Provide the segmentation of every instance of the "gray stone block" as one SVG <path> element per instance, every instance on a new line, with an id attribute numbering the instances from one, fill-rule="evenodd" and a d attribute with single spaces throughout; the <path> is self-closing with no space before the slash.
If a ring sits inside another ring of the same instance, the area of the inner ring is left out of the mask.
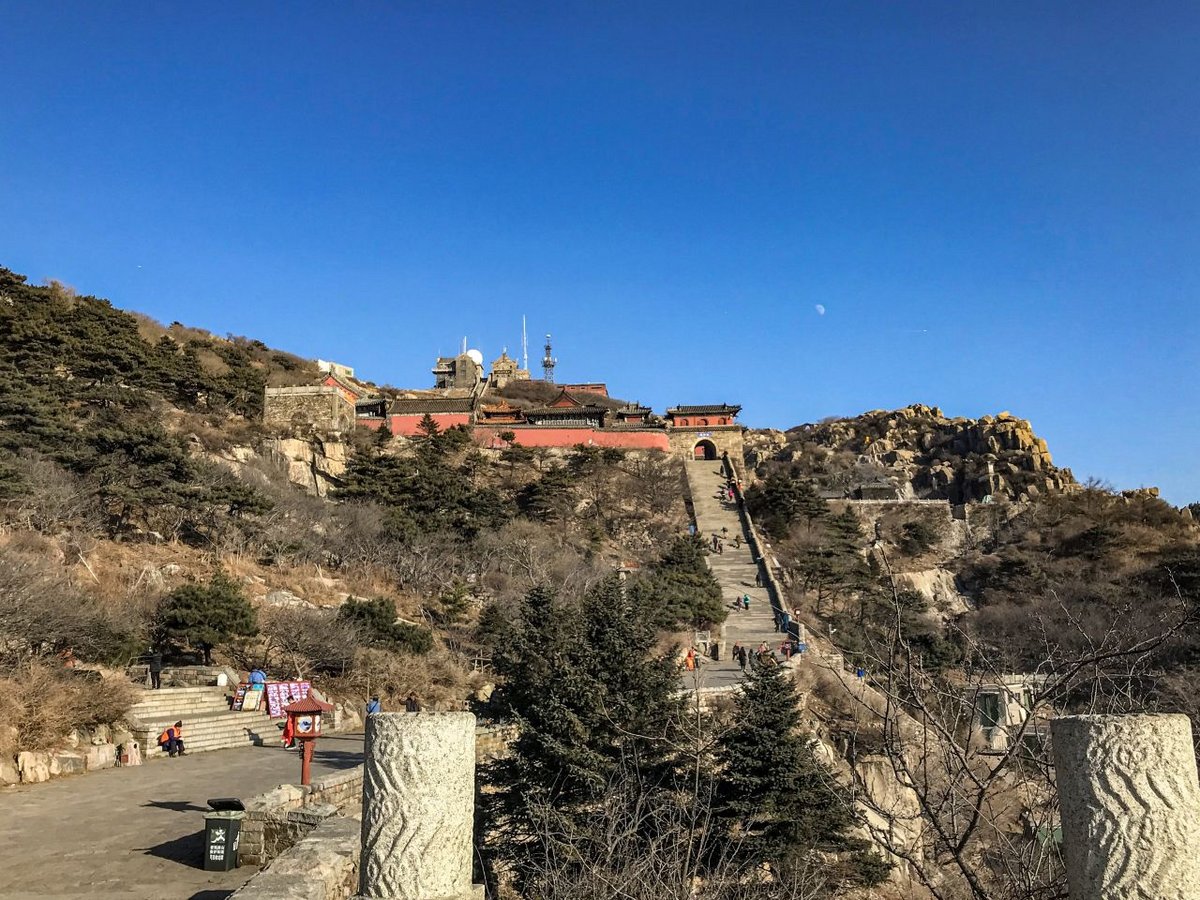
<path id="1" fill-rule="evenodd" d="M 1052 720 L 1051 727 L 1069 888 L 1071 900 L 1192 900 L 1200 896 L 1200 790 L 1190 724 L 1184 715 L 1130 715 L 1126 716 L 1071 716 Z"/>
<path id="2" fill-rule="evenodd" d="M 472 890 L 475 742 L 475 717 L 468 713 L 385 713 L 368 716 L 365 746 L 360 893 L 365 897 L 392 900 L 430 900 L 471 896 Z"/>

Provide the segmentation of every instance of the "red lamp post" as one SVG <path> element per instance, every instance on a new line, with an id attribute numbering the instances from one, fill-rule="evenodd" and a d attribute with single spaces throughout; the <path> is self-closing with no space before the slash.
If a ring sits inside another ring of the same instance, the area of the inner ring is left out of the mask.
<path id="1" fill-rule="evenodd" d="M 316 738 L 321 734 L 321 714 L 332 711 L 332 705 L 321 702 L 310 695 L 283 708 L 290 720 L 294 737 L 301 742 L 301 756 L 302 762 L 301 785 L 310 785 L 310 771 Z"/>

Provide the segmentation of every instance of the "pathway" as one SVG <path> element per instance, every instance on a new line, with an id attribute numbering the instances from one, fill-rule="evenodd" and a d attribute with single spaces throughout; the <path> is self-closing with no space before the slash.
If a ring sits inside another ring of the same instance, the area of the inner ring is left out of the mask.
<path id="1" fill-rule="evenodd" d="M 246 867 L 227 872 L 207 872 L 202 869 L 203 817 L 209 797 L 247 798 L 281 784 L 299 781 L 299 761 L 296 751 L 285 751 L 277 745 L 205 753 L 53 780 L 45 784 L 16 786 L 0 791 L 0 898 L 142 898 L 158 900 L 219 900 L 246 882 L 257 869 Z M 362 735 L 329 735 L 318 740 L 313 775 L 354 767 L 362 761 Z"/>
<path id="2" fill-rule="evenodd" d="M 739 642 L 752 650 L 764 641 L 776 652 L 784 636 L 774 629 L 774 619 L 767 588 L 754 586 L 757 570 L 736 504 L 717 496 L 727 484 L 721 462 L 687 460 L 685 465 L 698 531 L 708 541 L 714 533 L 720 535 L 725 527 L 728 536 L 721 554 L 710 553 L 707 558 L 709 566 L 720 585 L 727 605 L 744 594 L 751 596 L 750 610 L 730 609 L 725 625 L 725 637 L 721 660 L 704 662 L 697 673 L 684 673 L 685 686 L 703 688 L 727 687 L 741 681 L 742 674 L 731 654 L 732 647 Z M 734 537 L 741 534 L 741 548 L 734 548 Z"/>

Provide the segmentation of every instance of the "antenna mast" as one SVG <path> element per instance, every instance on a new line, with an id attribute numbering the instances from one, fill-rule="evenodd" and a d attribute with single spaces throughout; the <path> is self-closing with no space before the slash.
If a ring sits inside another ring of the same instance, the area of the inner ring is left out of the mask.
<path id="1" fill-rule="evenodd" d="M 546 334 L 545 355 L 542 361 L 542 365 L 544 373 L 544 380 L 548 383 L 554 383 L 554 370 L 557 360 L 552 356 L 551 335 Z"/>
<path id="2" fill-rule="evenodd" d="M 522 367 L 527 373 L 529 369 L 528 356 L 528 347 L 526 327 L 526 318 L 523 314 L 522 319 Z"/>

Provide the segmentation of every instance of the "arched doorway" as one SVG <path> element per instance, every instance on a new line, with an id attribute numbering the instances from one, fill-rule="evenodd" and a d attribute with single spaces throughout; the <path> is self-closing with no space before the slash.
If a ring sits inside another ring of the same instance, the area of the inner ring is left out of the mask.
<path id="1" fill-rule="evenodd" d="M 711 440 L 701 440 L 694 447 L 693 455 L 695 460 L 715 461 L 719 458 L 716 446 Z"/>

